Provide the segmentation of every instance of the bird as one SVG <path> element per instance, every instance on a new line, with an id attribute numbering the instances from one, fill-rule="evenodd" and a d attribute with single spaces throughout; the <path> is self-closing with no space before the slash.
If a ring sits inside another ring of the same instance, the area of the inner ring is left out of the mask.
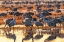
<path id="1" fill-rule="evenodd" d="M 47 8 L 51 8 L 53 6 L 51 5 L 47 5 Z"/>
<path id="2" fill-rule="evenodd" d="M 32 16 L 30 15 L 24 14 L 23 17 L 26 18 L 32 18 Z"/>
<path id="3" fill-rule="evenodd" d="M 32 18 L 32 21 L 37 21 L 37 19 L 36 18 Z"/>
<path id="4" fill-rule="evenodd" d="M 14 16 L 19 16 L 23 14 L 24 13 L 16 12 L 15 11 Z"/>
<path id="5" fill-rule="evenodd" d="M 37 26 L 43 26 L 43 25 L 40 21 L 36 21 L 35 24 Z"/>
<path id="6" fill-rule="evenodd" d="M 15 2 L 15 4 L 20 4 L 20 2 Z"/>
<path id="7" fill-rule="evenodd" d="M 36 14 L 37 17 L 40 18 L 42 17 L 42 14 Z"/>
<path id="8" fill-rule="evenodd" d="M 5 29 L 6 25 L 8 25 L 10 30 L 8 31 L 9 34 L 9 31 L 11 31 L 11 27 L 13 26 L 13 35 L 14 33 L 14 25 L 16 25 L 16 19 L 14 18 L 9 18 L 11 19 L 7 19 L 4 27 Z"/>
<path id="9" fill-rule="evenodd" d="M 57 4 L 54 6 L 58 9 L 60 9 L 60 4 Z"/>
<path id="10" fill-rule="evenodd" d="M 10 27 L 15 25 L 16 24 L 16 20 L 12 18 L 11 19 L 7 19 L 6 22 L 6 24 Z"/>
<path id="11" fill-rule="evenodd" d="M 38 26 L 43 26 L 43 24 L 39 21 L 35 21 L 35 25 L 37 26 L 38 30 L 39 35 L 38 33 L 34 38 L 35 39 L 40 39 L 44 36 L 41 34 L 41 36 L 39 30 Z"/>
<path id="12" fill-rule="evenodd" d="M 25 24 L 25 26 L 33 26 L 30 22 L 26 21 L 24 22 L 23 20 L 23 24 Z"/>
<path id="13" fill-rule="evenodd" d="M 11 15 L 14 15 L 15 12 L 11 11 L 13 12 L 7 12 Z"/>
<path id="14" fill-rule="evenodd" d="M 0 16 L 3 16 L 4 17 L 8 15 L 5 13 L 1 13 Z"/>
<path id="15" fill-rule="evenodd" d="M 27 4 L 30 2 L 26 1 L 26 5 Z"/>
<path id="16" fill-rule="evenodd" d="M 32 9 L 34 7 L 31 6 L 27 6 L 27 9 Z"/>
<path id="17" fill-rule="evenodd" d="M 25 14 L 30 15 L 34 15 L 34 13 L 32 12 L 28 12 Z"/>
<path id="18" fill-rule="evenodd" d="M 26 35 L 26 37 L 22 39 L 22 42 L 25 40 L 28 40 L 32 38 L 32 42 L 33 40 L 33 32 L 31 27 L 29 26 L 33 26 L 33 24 L 27 21 L 23 22 L 23 23 L 26 27 L 30 27 L 31 28 L 27 31 L 26 31 L 28 35 Z"/>
<path id="19" fill-rule="evenodd" d="M 52 18 L 50 17 L 45 18 L 47 17 L 43 17 L 42 21 L 43 19 L 43 22 L 47 23 L 47 22 L 52 20 Z"/>
<path id="20" fill-rule="evenodd" d="M 61 22 L 64 22 L 64 15 L 63 15 L 59 18 Z"/>
<path id="21" fill-rule="evenodd" d="M 61 10 L 56 10 L 57 13 L 61 12 Z"/>
<path id="22" fill-rule="evenodd" d="M 52 9 L 48 9 L 48 13 L 49 12 L 55 11 Z"/>

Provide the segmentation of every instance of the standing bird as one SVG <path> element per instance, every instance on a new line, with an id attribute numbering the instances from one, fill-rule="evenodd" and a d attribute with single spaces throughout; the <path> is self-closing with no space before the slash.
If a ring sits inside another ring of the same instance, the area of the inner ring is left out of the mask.
<path id="1" fill-rule="evenodd" d="M 37 26 L 43 26 L 43 24 L 39 21 L 35 21 L 35 24 L 37 27 L 39 35 L 38 33 L 35 37 L 35 39 L 39 39 L 43 37 L 42 33 L 40 36 L 39 27 Z"/>
<path id="2" fill-rule="evenodd" d="M 27 37 L 23 38 L 22 42 L 25 40 L 30 40 L 28 39 L 32 38 L 32 42 L 34 42 L 33 37 L 33 33 L 32 28 L 33 24 L 27 21 L 24 22 L 23 20 L 23 24 L 27 27 L 28 27 L 26 30 L 27 35 L 25 36 Z M 30 26 L 30 28 L 27 32 L 27 30 Z"/>

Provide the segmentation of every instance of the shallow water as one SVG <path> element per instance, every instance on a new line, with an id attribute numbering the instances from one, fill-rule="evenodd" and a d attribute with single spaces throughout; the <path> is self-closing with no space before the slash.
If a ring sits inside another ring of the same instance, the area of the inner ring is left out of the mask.
<path id="1" fill-rule="evenodd" d="M 16 36 L 16 42 L 22 42 L 22 38 L 24 37 L 23 34 L 22 30 L 17 30 L 19 31 L 15 30 L 14 33 Z M 3 42 L 14 42 L 14 40 L 12 39 L 7 38 L 5 37 L 7 36 L 3 35 L 3 31 L 1 31 L 2 33 L 0 35 L 0 41 Z M 44 42 L 44 40 L 48 38 L 50 35 L 48 34 L 43 34 L 44 36 L 40 39 L 36 40 L 35 38 L 34 41 L 35 42 Z M 58 36 L 55 40 L 49 41 L 52 42 L 64 42 L 64 38 L 60 38 Z M 32 39 L 28 40 L 24 40 L 24 42 L 32 42 Z M 13 32 L 11 29 L 11 34 Z"/>

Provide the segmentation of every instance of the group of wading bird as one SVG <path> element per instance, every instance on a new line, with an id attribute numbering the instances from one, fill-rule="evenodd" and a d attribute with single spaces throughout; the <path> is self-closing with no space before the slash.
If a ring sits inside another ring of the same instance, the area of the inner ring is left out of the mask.
<path id="1" fill-rule="evenodd" d="M 8 13 L 9 13 L 9 15 L 12 15 L 12 17 L 9 19 L 6 20 L 4 28 L 6 27 L 7 24 L 9 27 L 12 27 L 12 26 L 16 25 L 16 20 L 14 16 L 21 16 L 21 18 L 20 19 L 22 20 L 23 17 L 25 19 L 25 21 L 22 21 L 22 24 L 25 25 L 27 28 L 25 28 L 27 35 L 25 36 L 25 38 L 22 39 L 22 42 L 25 40 L 28 40 L 32 38 L 32 42 L 34 42 L 34 39 L 39 39 L 43 37 L 43 34 L 42 33 L 44 33 L 44 32 L 41 32 L 41 36 L 39 30 L 40 29 L 39 26 L 42 26 L 42 30 L 46 30 L 45 33 L 51 34 L 51 36 L 48 37 L 44 42 L 47 42 L 57 38 L 56 37 L 60 37 L 60 38 L 63 38 L 64 36 L 63 36 L 64 34 L 61 34 L 59 31 L 60 31 L 61 28 L 56 28 L 56 24 L 58 24 L 59 23 L 60 24 L 60 27 L 62 23 L 64 23 L 64 15 L 62 14 L 62 16 L 59 17 L 56 17 L 56 14 L 54 18 L 50 17 L 50 15 L 52 15 L 51 11 L 55 11 L 52 9 L 52 10 L 41 10 L 42 5 L 40 5 L 38 4 L 36 9 L 39 13 L 38 14 L 34 14 L 33 12 L 30 12 L 30 10 L 29 10 L 29 12 L 28 12 L 24 14 L 24 13 L 21 13 L 17 11 L 18 10 L 18 8 L 22 8 L 22 7 L 14 8 L 14 6 L 11 5 L 11 7 L 9 7 L 9 8 L 11 8 L 12 12 L 7 12 L 7 14 L 6 13 L 0 13 L 0 15 L 1 17 L 6 17 Z M 14 39 L 14 42 L 15 42 L 16 39 L 16 37 L 14 33 L 12 34 L 12 33 L 9 33 L 11 31 L 11 28 L 10 28 L 10 31 L 6 31 L 6 36 L 7 38 L 11 38 Z M 48 2 L 48 4 L 50 3 L 60 3 L 56 5 L 57 9 L 59 9 L 60 5 L 61 2 Z M 46 25 L 47 23 L 49 27 L 49 29 L 46 29 L 47 28 L 43 29 L 44 24 Z M 35 37 L 32 36 L 35 34 L 36 32 L 34 33 L 34 31 L 38 30 L 38 34 Z M 33 28 L 33 24 L 35 24 L 37 27 L 36 30 L 34 30 L 34 28 Z M 34 15 L 38 17 L 38 19 L 35 18 L 32 18 L 32 15 Z M 5 2 L 3 2 L 4 5 L 6 3 L 6 4 L 10 4 L 10 3 L 8 3 L 5 1 Z M 8 7 L 6 7 L 6 6 L 2 5 L 3 8 L 8 8 Z M 58 13 L 61 12 L 61 10 L 58 10 L 56 11 Z M 27 7 L 28 9 L 34 8 L 31 6 L 31 7 Z M 48 5 L 49 7 L 52 7 L 52 5 Z M 19 2 L 15 3 L 18 4 Z M 27 31 L 28 28 L 30 29 Z M 12 1 L 11 3 L 13 3 Z M 26 5 L 27 3 L 25 3 Z M 48 32 L 46 32 L 46 31 L 48 31 Z M 64 26 L 64 24 L 63 25 Z M 8 34 L 7 33 L 8 32 Z M 25 6 L 26 7 L 26 6 Z M 13 27 L 14 28 L 14 27 Z M 14 29 L 13 29 L 14 30 Z M 14 31 L 13 31 L 14 32 Z"/>

